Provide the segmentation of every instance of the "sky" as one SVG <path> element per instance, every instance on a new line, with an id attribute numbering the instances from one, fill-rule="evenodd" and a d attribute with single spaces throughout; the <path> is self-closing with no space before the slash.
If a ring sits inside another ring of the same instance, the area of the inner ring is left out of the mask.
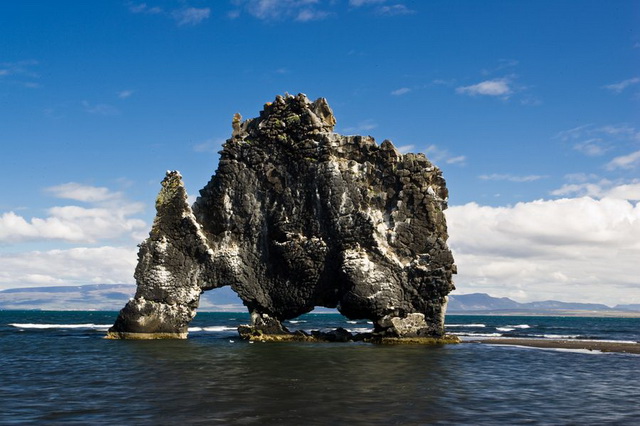
<path id="1" fill-rule="evenodd" d="M 404 152 L 423 152 L 443 171 L 450 193 L 447 215 L 451 246 L 457 263 L 456 294 L 482 292 L 523 302 L 548 299 L 613 304 L 640 303 L 640 3 L 636 1 L 358 0 L 164 0 L 94 2 L 9 0 L 0 2 L 0 164 L 4 178 L 0 191 L 0 288 L 133 282 L 137 246 L 148 234 L 155 212 L 153 204 L 166 170 L 180 169 L 192 201 L 216 170 L 220 146 L 231 134 L 231 119 L 236 112 L 253 118 L 275 95 L 305 93 L 311 99 L 326 97 L 337 118 L 336 133 L 372 135 L 379 143 L 388 138 Z"/>

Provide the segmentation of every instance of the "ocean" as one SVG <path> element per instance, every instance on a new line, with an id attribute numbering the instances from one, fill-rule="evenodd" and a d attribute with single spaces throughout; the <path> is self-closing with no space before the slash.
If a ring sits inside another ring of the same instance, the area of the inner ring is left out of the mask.
<path id="1" fill-rule="evenodd" d="M 640 355 L 575 350 L 555 350 L 472 343 L 438 346 L 380 345 L 361 343 L 252 343 L 238 339 L 235 327 L 249 321 L 246 313 L 198 313 L 192 324 L 188 340 L 128 341 L 104 339 L 105 331 L 114 321 L 118 312 L 70 312 L 0 311 L 0 424 L 221 425 L 325 425 L 520 424 L 640 424 Z M 521 337 L 640 341 L 640 318 L 447 316 L 447 331 L 468 340 L 484 337 Z M 306 330 L 343 327 L 353 331 L 367 331 L 373 326 L 367 321 L 348 321 L 340 314 L 309 314 L 288 323 L 289 328 Z"/>

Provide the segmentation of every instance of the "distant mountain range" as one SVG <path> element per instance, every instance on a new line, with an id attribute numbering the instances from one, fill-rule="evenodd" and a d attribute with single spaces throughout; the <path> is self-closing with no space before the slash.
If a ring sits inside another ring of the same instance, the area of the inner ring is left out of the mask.
<path id="1" fill-rule="evenodd" d="M 7 310 L 85 310 L 108 311 L 119 311 L 135 293 L 137 287 L 133 284 L 91 284 L 93 285 L 40 287 L 32 288 L 16 288 L 0 291 L 0 309 Z M 229 287 L 206 292 L 201 297 L 199 311 L 216 311 L 241 312 L 246 310 L 241 301 Z"/>
<path id="2" fill-rule="evenodd" d="M 629 312 L 640 312 L 640 304 L 617 305 L 613 308 L 603 304 L 562 302 L 553 300 L 542 301 L 538 302 L 520 303 L 506 297 L 500 298 L 493 297 L 484 293 L 474 293 L 463 295 L 450 295 L 447 312 L 453 314 L 458 313 L 462 314 L 477 313 L 505 314 L 518 312 L 542 314 L 547 313 L 564 314 L 593 312 L 604 313 Z"/>
<path id="3" fill-rule="evenodd" d="M 132 284 L 92 284 L 94 285 L 23 288 L 16 288 L 0 291 L 0 310 L 88 310 L 116 311 L 122 308 L 135 293 L 136 287 Z M 482 314 L 503 315 L 526 314 L 541 315 L 584 315 L 588 314 L 609 315 L 640 315 L 640 304 L 629 304 L 612 307 L 602 304 L 561 302 L 552 300 L 538 302 L 520 303 L 508 298 L 498 298 L 482 293 L 461 295 L 450 295 L 447 313 L 452 314 Z M 240 300 L 229 286 L 204 293 L 201 297 L 199 311 L 213 311 L 242 312 L 246 309 Z"/>

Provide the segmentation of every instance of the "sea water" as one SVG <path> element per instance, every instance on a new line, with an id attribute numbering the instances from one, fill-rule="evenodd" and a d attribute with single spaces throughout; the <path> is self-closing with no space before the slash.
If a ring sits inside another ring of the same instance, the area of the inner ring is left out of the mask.
<path id="1" fill-rule="evenodd" d="M 379 425 L 434 424 L 640 424 L 640 355 L 576 351 L 556 351 L 472 343 L 438 346 L 377 345 L 362 343 L 250 343 L 237 338 L 236 326 L 249 322 L 247 313 L 199 313 L 191 326 L 188 340 L 133 341 L 104 339 L 106 329 L 114 322 L 117 312 L 60 312 L 0 311 L 0 424 L 134 424 L 138 425 L 177 424 Z M 640 341 L 640 319 L 612 318 L 451 316 L 447 318 L 447 330 L 469 340 L 485 336 L 563 338 L 628 341 Z M 341 327 L 360 332 L 372 329 L 370 321 L 349 321 L 337 314 L 309 314 L 287 323 L 288 328 L 308 330 Z"/>

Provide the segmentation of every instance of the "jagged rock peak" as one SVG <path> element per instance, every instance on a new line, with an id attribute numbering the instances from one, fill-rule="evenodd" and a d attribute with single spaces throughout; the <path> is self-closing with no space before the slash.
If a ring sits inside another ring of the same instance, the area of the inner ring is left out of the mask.
<path id="1" fill-rule="evenodd" d="M 202 190 L 191 210 L 179 172 L 167 172 L 156 204 L 157 216 L 148 239 L 140 245 L 139 261 L 135 276 L 138 286 L 136 297 L 124 307 L 109 335 L 116 338 L 183 337 L 196 308 L 201 291 L 231 285 L 251 314 L 251 324 L 241 330 L 243 336 L 288 334 L 281 322 L 313 310 L 317 306 L 336 308 L 350 319 L 369 319 L 374 321 L 376 338 L 418 338 L 443 336 L 447 295 L 453 288 L 452 275 L 457 271 L 446 243 L 447 231 L 444 212 L 449 194 L 440 170 L 422 154 L 401 154 L 389 140 L 378 145 L 372 137 L 343 136 L 333 132 L 335 117 L 324 98 L 311 102 L 304 94 L 279 96 L 254 118 L 245 120 L 237 113 L 232 120 L 233 136 L 224 143 L 216 173 Z"/>
<path id="2" fill-rule="evenodd" d="M 232 123 L 233 131 L 232 137 L 243 139 L 262 134 L 299 134 L 318 132 L 332 132 L 336 122 L 333 112 L 324 98 L 320 98 L 312 102 L 303 94 L 292 96 L 288 94 L 284 96 L 277 95 L 273 102 L 266 103 L 259 117 L 242 121 L 242 117 L 238 114 L 234 115 Z"/>

